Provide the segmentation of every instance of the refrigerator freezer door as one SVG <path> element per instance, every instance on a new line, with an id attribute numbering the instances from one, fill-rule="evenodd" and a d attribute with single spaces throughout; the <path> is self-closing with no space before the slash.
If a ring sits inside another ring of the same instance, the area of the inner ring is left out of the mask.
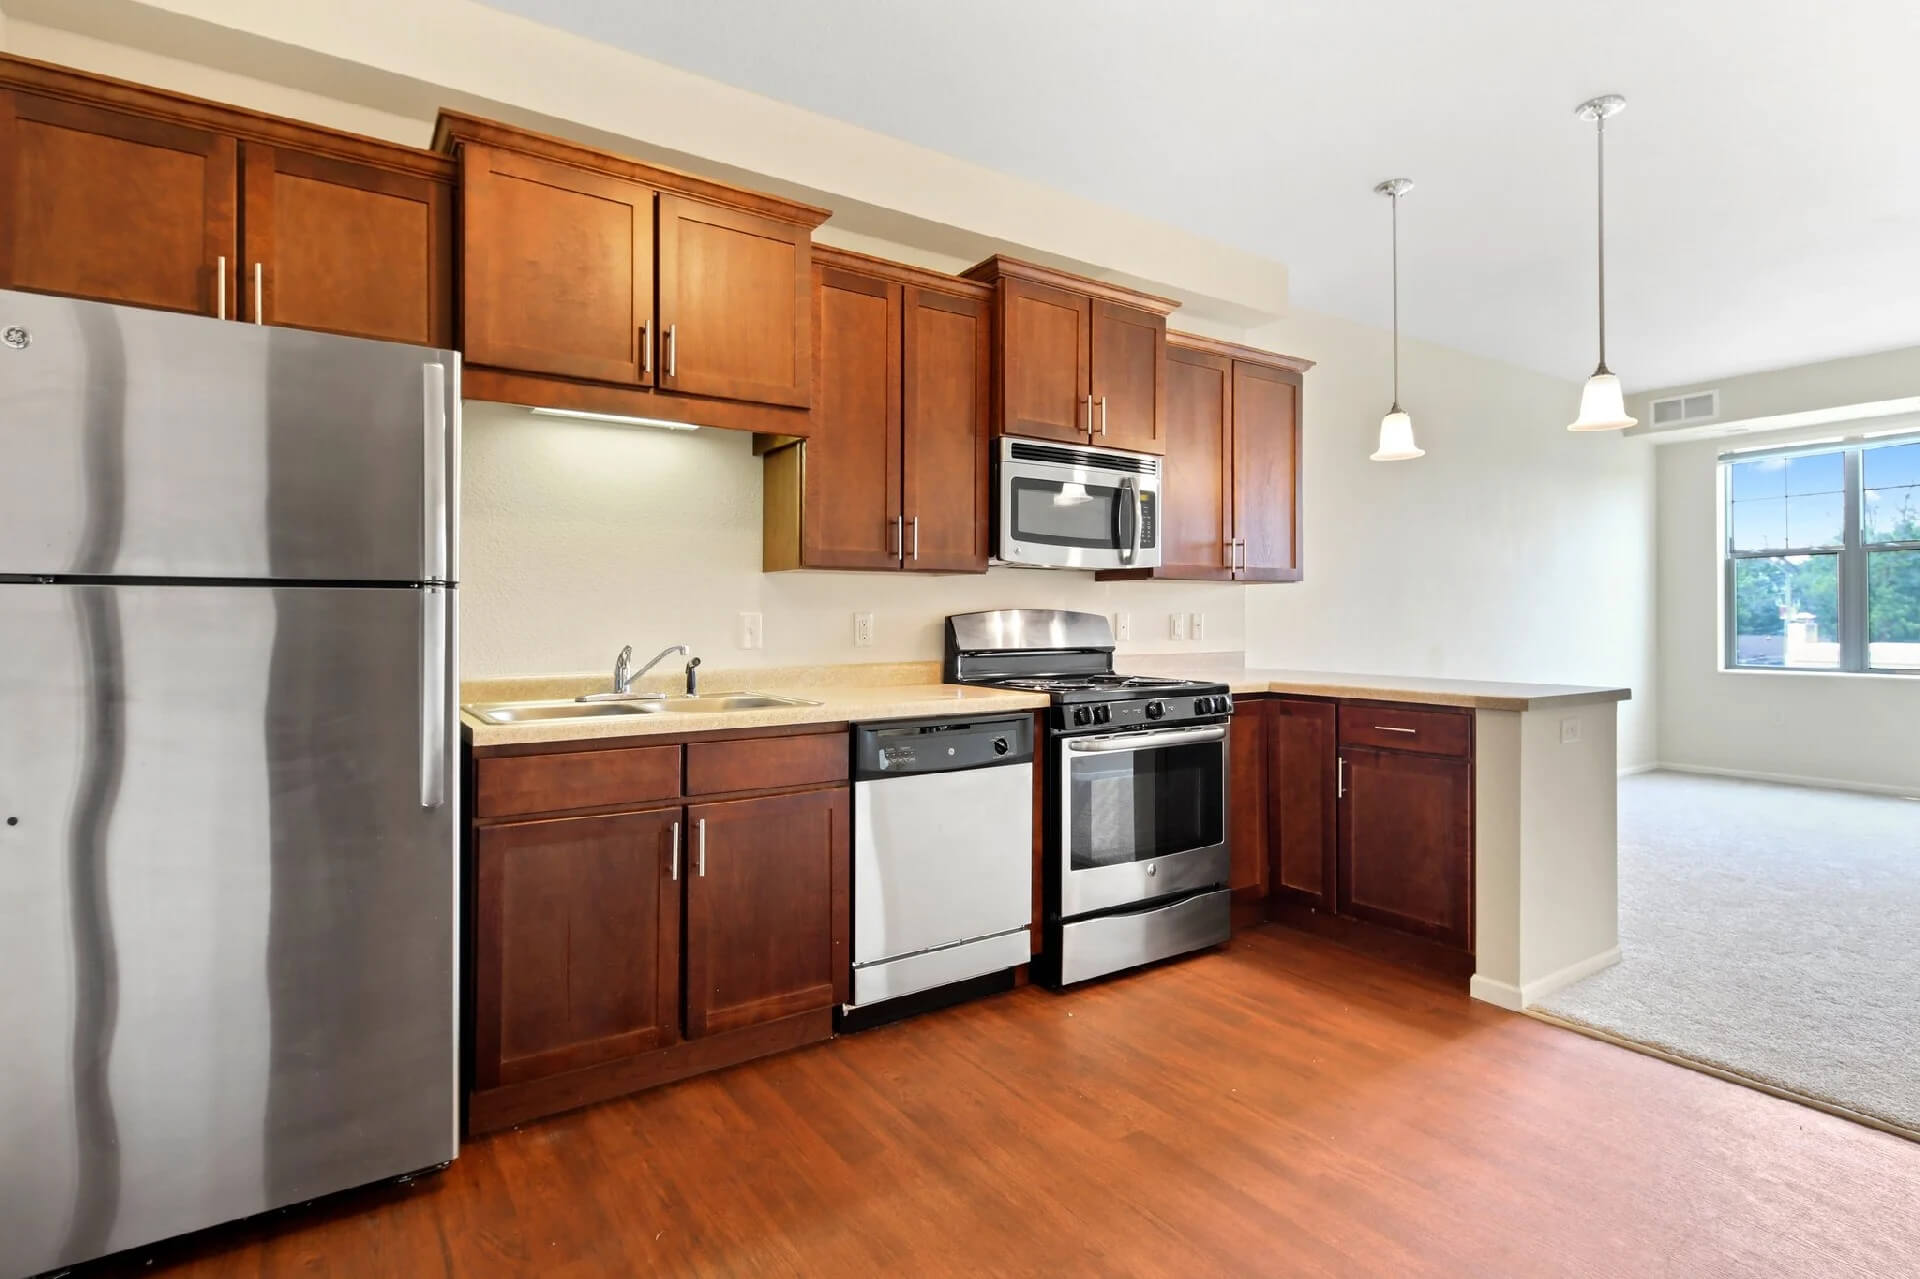
<path id="1" fill-rule="evenodd" d="M 456 1155 L 456 811 L 450 699 L 432 726 L 449 736 L 427 741 L 419 706 L 423 682 L 451 680 L 453 591 L 389 588 L 0 585 L 0 918 L 0 1275 L 32 1273 L 440 1163 Z"/>
<path id="2" fill-rule="evenodd" d="M 0 574 L 326 581 L 454 581 L 455 515 L 459 358 L 452 352 L 0 290 Z"/>

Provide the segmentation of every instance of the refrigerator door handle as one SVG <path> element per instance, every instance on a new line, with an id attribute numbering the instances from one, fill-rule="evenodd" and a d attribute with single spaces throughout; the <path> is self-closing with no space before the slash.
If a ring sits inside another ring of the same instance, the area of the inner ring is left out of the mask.
<path id="1" fill-rule="evenodd" d="M 423 581 L 444 581 L 447 577 L 447 460 L 448 428 L 446 367 L 438 361 L 423 364 Z"/>
<path id="2" fill-rule="evenodd" d="M 420 589 L 421 620 L 420 635 L 420 803 L 424 809 L 439 809 L 446 801 L 448 718 L 446 676 L 448 664 L 447 589 L 430 584 Z"/>

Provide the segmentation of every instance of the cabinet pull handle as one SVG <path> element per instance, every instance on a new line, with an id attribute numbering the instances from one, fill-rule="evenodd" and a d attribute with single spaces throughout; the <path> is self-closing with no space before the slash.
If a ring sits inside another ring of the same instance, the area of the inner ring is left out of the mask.
<path id="1" fill-rule="evenodd" d="M 670 837 L 670 879 L 677 881 L 678 877 L 680 854 L 680 822 L 676 820 L 672 823 Z"/>
<path id="2" fill-rule="evenodd" d="M 698 859 L 697 872 L 700 877 L 706 877 L 707 831 L 707 820 L 703 818 L 697 820 L 698 849 L 697 854 Z"/>
<path id="3" fill-rule="evenodd" d="M 916 514 L 911 520 L 911 556 L 916 562 L 919 557 L 919 518 Z"/>
<path id="4" fill-rule="evenodd" d="M 1086 431 L 1090 439 L 1094 433 L 1093 410 L 1094 398 L 1089 394 L 1086 398 Z"/>
<path id="5" fill-rule="evenodd" d="M 216 317 L 224 321 L 227 317 L 227 260 L 224 255 L 217 257 L 216 310 Z"/>
<path id="6" fill-rule="evenodd" d="M 1107 397 L 1102 396 L 1099 400 L 1100 416 L 1100 425 L 1099 434 L 1104 438 L 1107 434 Z"/>
<path id="7" fill-rule="evenodd" d="M 667 331 L 667 377 L 672 378 L 677 377 L 677 324 L 669 324 Z"/>
<path id="8" fill-rule="evenodd" d="M 1376 731 L 1406 734 L 1411 735 L 1417 735 L 1418 729 L 1410 727 L 1401 727 L 1381 725 L 1374 725 Z"/>
<path id="9" fill-rule="evenodd" d="M 263 265 L 257 261 L 254 265 L 253 277 L 254 289 L 254 323 L 259 324 L 264 324 L 263 298 Z"/>
<path id="10" fill-rule="evenodd" d="M 1344 799 L 1347 793 L 1345 778 L 1345 765 L 1344 756 L 1337 757 L 1337 798 Z"/>
<path id="11" fill-rule="evenodd" d="M 904 516 L 894 516 L 891 521 L 891 539 L 889 551 L 898 561 L 904 554 Z"/>
<path id="12" fill-rule="evenodd" d="M 650 324 L 641 324 L 639 331 L 639 336 L 642 359 L 642 371 L 644 375 L 650 376 L 653 372 L 653 360 Z"/>

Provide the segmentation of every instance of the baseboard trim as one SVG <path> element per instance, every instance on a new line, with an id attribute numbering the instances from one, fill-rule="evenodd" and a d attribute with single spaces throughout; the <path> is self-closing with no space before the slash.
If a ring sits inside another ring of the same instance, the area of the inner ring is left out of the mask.
<path id="1" fill-rule="evenodd" d="M 1566 966 L 1544 977 L 1518 987 L 1476 974 L 1471 978 L 1469 989 L 1473 997 L 1511 1011 L 1527 1011 L 1535 1004 L 1560 990 L 1619 962 L 1622 950 L 1616 946 Z"/>
<path id="2" fill-rule="evenodd" d="M 1621 767 L 1617 771 L 1618 776 L 1623 778 L 1630 776 L 1639 775 L 1659 770 L 1664 766 L 1656 762 Z"/>
<path id="3" fill-rule="evenodd" d="M 1535 1009 L 1525 1009 L 1523 1015 L 1581 1035 L 1825 1113 L 1920 1144 L 1919 1131 L 1812 1096 L 1768 1083 L 1740 1073 L 1704 1063 L 1664 1049 Z"/>
<path id="4" fill-rule="evenodd" d="M 1896 796 L 1903 798 L 1920 799 L 1920 789 L 1911 786 L 1878 784 L 1780 773 L 1774 773 L 1671 762 L 1663 762 L 1653 767 L 1658 770 L 1807 787 Z"/>

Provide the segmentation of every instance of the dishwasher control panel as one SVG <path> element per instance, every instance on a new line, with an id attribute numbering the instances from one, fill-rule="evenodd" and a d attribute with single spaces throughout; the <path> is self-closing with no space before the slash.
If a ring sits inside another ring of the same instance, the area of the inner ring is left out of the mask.
<path id="1" fill-rule="evenodd" d="M 855 781 L 928 773 L 958 771 L 1033 761 L 1033 719 L 1028 714 L 987 719 L 898 721 L 856 726 L 853 737 L 853 769 Z"/>

